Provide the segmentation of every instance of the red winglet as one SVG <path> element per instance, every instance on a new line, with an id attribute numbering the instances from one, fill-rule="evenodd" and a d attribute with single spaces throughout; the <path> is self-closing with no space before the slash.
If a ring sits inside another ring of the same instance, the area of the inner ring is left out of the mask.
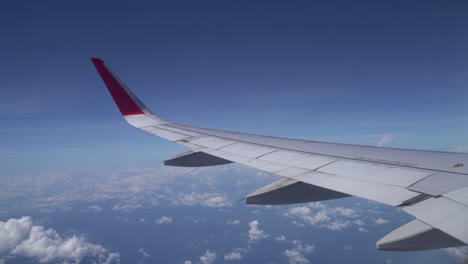
<path id="1" fill-rule="evenodd" d="M 138 106 L 125 90 L 120 83 L 113 75 L 105 65 L 103 60 L 98 58 L 91 58 L 91 59 L 97 70 L 103 80 L 120 111 L 124 116 L 130 115 L 145 114 Z"/>

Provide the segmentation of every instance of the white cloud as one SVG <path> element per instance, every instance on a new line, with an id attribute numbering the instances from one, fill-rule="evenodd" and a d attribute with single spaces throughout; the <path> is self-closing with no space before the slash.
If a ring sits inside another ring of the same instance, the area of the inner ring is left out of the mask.
<path id="1" fill-rule="evenodd" d="M 358 231 L 363 232 L 368 232 L 368 230 L 364 228 L 360 227 L 359 226 Z"/>
<path id="2" fill-rule="evenodd" d="M 177 197 L 173 200 L 172 204 L 176 205 L 195 206 L 203 206 L 216 208 L 223 207 L 232 207 L 232 203 L 225 197 L 210 193 L 205 193 L 201 194 L 193 192 L 191 193 L 179 193 Z"/>
<path id="3" fill-rule="evenodd" d="M 292 264 L 306 264 L 311 262 L 303 255 L 306 254 L 312 254 L 315 249 L 315 245 L 308 245 L 310 244 L 303 245 L 301 240 L 293 240 L 292 243 L 295 246 L 291 249 L 289 249 L 285 250 L 284 254 L 289 258 L 289 263 Z"/>
<path id="4" fill-rule="evenodd" d="M 291 249 L 292 250 L 286 249 L 284 253 L 289 259 L 289 263 L 292 264 L 307 264 L 311 262 L 303 256 L 301 252 L 297 251 L 299 250 Z"/>
<path id="5" fill-rule="evenodd" d="M 74 262 L 79 263 L 85 258 L 90 258 L 100 263 L 120 263 L 120 257 L 119 253 L 108 253 L 108 250 L 98 244 L 89 243 L 84 237 L 74 235 L 68 239 L 64 239 L 53 229 L 46 229 L 42 226 L 34 226 L 31 218 L 27 216 L 18 219 L 12 218 L 5 222 L 0 221 L 0 254 L 8 258 L 20 257 L 36 259 L 41 263 L 52 262 Z"/>
<path id="6" fill-rule="evenodd" d="M 242 256 L 240 252 L 231 252 L 227 254 L 224 254 L 224 260 L 241 260 L 242 258 Z"/>
<path id="7" fill-rule="evenodd" d="M 385 219 L 379 218 L 377 219 L 375 219 L 375 224 L 380 225 L 385 224 L 390 222 L 390 221 Z"/>
<path id="8" fill-rule="evenodd" d="M 167 224 L 172 223 L 172 217 L 171 217 L 164 216 L 160 218 L 155 221 L 158 224 Z"/>
<path id="9" fill-rule="evenodd" d="M 137 251 L 142 254 L 144 258 L 151 256 L 146 252 L 145 251 L 143 248 L 141 248 Z"/>
<path id="10" fill-rule="evenodd" d="M 359 226 L 364 226 L 365 224 L 362 220 L 358 219 L 354 221 L 353 222 L 353 223 Z"/>
<path id="11" fill-rule="evenodd" d="M 266 233 L 258 228 L 259 224 L 258 220 L 255 220 L 249 223 L 250 228 L 249 233 L 249 241 L 251 242 L 255 242 L 261 239 L 268 238 L 269 236 L 270 235 Z"/>
<path id="12" fill-rule="evenodd" d="M 285 241 L 286 239 L 287 238 L 283 235 L 280 236 L 275 238 L 276 241 Z"/>
<path id="13" fill-rule="evenodd" d="M 451 256 L 455 258 L 459 263 L 468 263 L 468 246 L 462 246 L 460 247 L 455 247 L 443 249 L 446 252 Z"/>
<path id="14" fill-rule="evenodd" d="M 461 145 L 459 145 L 454 148 L 450 149 L 450 152 L 468 152 L 468 147 Z"/>
<path id="15" fill-rule="evenodd" d="M 200 256 L 200 260 L 202 264 L 211 264 L 216 260 L 217 256 L 216 252 L 210 252 L 208 249 L 203 256 Z"/>
<path id="16" fill-rule="evenodd" d="M 384 135 L 382 139 L 378 142 L 378 146 L 381 147 L 385 145 L 386 145 L 390 144 L 393 140 L 393 136 L 391 135 Z"/>
<path id="17" fill-rule="evenodd" d="M 189 260 L 187 260 L 183 262 L 185 263 L 183 264 L 191 264 L 193 263 Z"/>
<path id="18" fill-rule="evenodd" d="M 338 213 L 339 212 L 342 216 L 351 217 L 356 217 L 358 216 L 356 211 L 354 209 L 348 208 L 337 207 L 336 209 Z"/>
<path id="19" fill-rule="evenodd" d="M 81 211 L 84 212 L 91 212 L 95 213 L 103 211 L 102 210 L 102 208 L 100 206 L 96 205 L 93 205 L 89 206 L 85 209 Z"/>
<path id="20" fill-rule="evenodd" d="M 229 220 L 228 222 L 227 220 L 227 224 L 232 225 L 236 225 L 240 224 L 240 220 Z"/>
<path id="21" fill-rule="evenodd" d="M 319 203 L 314 203 L 307 206 L 302 206 L 290 208 L 287 212 L 283 213 L 284 216 L 296 219 L 293 224 L 300 226 L 304 226 L 304 224 L 309 224 L 307 225 L 338 231 L 348 227 L 351 225 L 351 221 L 346 219 L 341 219 L 341 217 L 348 218 L 354 218 L 358 216 L 358 214 L 356 210 L 350 208 L 336 207 L 327 207 L 323 204 Z"/>
<path id="22" fill-rule="evenodd" d="M 112 208 L 112 210 L 117 211 L 119 211 L 127 213 L 139 208 L 142 207 L 142 204 L 138 203 L 118 203 L 120 204 L 115 204 Z"/>

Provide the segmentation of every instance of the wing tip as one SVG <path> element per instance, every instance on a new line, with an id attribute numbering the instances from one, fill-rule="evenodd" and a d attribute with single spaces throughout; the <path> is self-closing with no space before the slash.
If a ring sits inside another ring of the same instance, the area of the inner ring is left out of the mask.
<path id="1" fill-rule="evenodd" d="M 92 57 L 90 58 L 93 63 L 104 63 L 104 61 L 102 59 L 94 57 Z"/>

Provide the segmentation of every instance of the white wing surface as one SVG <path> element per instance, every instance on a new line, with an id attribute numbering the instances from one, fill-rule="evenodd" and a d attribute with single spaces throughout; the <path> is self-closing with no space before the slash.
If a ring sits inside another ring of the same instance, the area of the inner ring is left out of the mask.
<path id="1" fill-rule="evenodd" d="M 412 150 L 330 143 L 263 136 L 211 129 L 169 122 L 154 115 L 110 69 L 101 59 L 91 58 L 94 64 L 125 119 L 136 128 L 188 147 L 190 150 L 165 161 L 166 165 L 175 166 L 194 167 L 220 165 L 233 162 L 286 177 L 246 196 L 246 202 L 250 204 L 289 204 L 341 198 L 349 196 L 356 196 L 392 206 L 402 206 L 404 211 L 416 217 L 415 220 L 395 230 L 377 242 L 378 249 L 405 251 L 424 250 L 463 245 L 468 244 L 468 230 L 464 225 L 468 220 L 468 168 L 463 165 L 468 159 L 468 154 L 447 152 Z"/>

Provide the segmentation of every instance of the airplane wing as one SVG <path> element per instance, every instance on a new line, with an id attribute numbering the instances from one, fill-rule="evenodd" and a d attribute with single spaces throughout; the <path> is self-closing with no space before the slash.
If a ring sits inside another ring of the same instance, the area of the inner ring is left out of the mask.
<path id="1" fill-rule="evenodd" d="M 377 242 L 377 248 L 382 250 L 403 251 L 425 250 L 457 246 L 468 244 L 468 229 L 464 225 L 468 220 L 468 168 L 462 164 L 468 161 L 468 154 L 447 152 L 414 150 L 330 143 L 282 138 L 248 134 L 198 127 L 166 121 L 152 113 L 100 58 L 91 58 L 92 61 L 118 107 L 127 122 L 139 129 L 185 146 L 191 149 L 165 161 L 165 165 L 173 166 L 194 167 L 221 165 L 235 162 L 243 165 L 279 175 L 285 178 L 260 189 L 246 197 L 247 204 L 288 204 L 319 201 L 354 196 L 367 199 L 388 205 L 402 207 L 402 210 L 414 216 L 415 220 L 395 230 Z"/>

